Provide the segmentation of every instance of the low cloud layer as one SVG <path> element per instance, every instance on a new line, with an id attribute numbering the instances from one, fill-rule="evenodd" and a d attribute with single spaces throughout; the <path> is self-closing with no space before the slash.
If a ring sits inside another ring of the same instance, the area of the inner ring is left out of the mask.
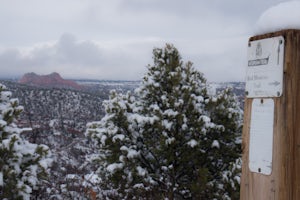
<path id="1" fill-rule="evenodd" d="M 157 47 L 163 47 L 167 42 L 175 45 L 182 55 L 184 61 L 192 61 L 197 69 L 203 72 L 209 81 L 240 81 L 244 80 L 247 41 L 255 32 L 254 26 L 262 13 L 269 8 L 287 0 L 262 1 L 254 0 L 249 2 L 236 0 L 218 1 L 190 0 L 186 1 L 176 0 L 130 0 L 126 1 L 120 0 L 103 1 L 93 0 L 61 0 L 32 0 L 24 1 L 20 0 L 8 1 L 0 0 L 0 39 L 0 77 L 16 77 L 28 72 L 35 72 L 41 74 L 47 74 L 55 71 L 68 78 L 116 79 L 135 80 L 140 80 L 146 70 L 146 66 L 152 63 L 152 48 Z"/>
<path id="2" fill-rule="evenodd" d="M 46 44 L 40 44 L 40 45 L 25 49 L 9 49 L 5 50 L 0 53 L 0 68 L 2 77 L 9 77 L 20 76 L 25 73 L 30 72 L 45 74 L 53 72 L 58 72 L 68 77 L 77 78 L 106 79 L 140 79 L 145 70 L 146 62 L 151 59 L 151 49 L 146 52 L 149 59 L 143 60 L 146 56 L 144 51 L 145 46 L 149 46 L 154 45 L 157 41 L 149 42 L 151 44 L 140 43 L 137 41 L 126 44 L 119 43 L 120 47 L 115 44 L 104 44 L 102 45 L 92 41 L 78 41 L 72 34 L 64 34 L 57 42 Z M 140 48 L 142 48 L 142 52 L 139 52 Z"/>
<path id="3" fill-rule="evenodd" d="M 41 74 L 47 74 L 53 72 L 58 72 L 67 77 L 72 78 L 107 79 L 136 80 L 140 80 L 147 69 L 146 66 L 153 63 L 152 58 L 152 50 L 157 47 L 163 48 L 166 42 L 158 38 L 141 39 L 126 41 L 118 41 L 103 43 L 98 43 L 94 41 L 78 41 L 75 36 L 70 34 L 63 34 L 58 41 L 46 44 L 42 44 L 26 49 L 11 49 L 5 50 L 0 53 L 0 68 L 2 77 L 16 77 L 28 72 L 35 72 Z M 226 40 L 204 40 L 200 42 L 191 43 L 184 41 L 169 41 L 169 43 L 173 43 L 178 49 L 181 54 L 184 61 L 192 61 L 197 69 L 205 74 L 208 79 L 213 80 L 243 80 L 243 77 L 236 77 L 237 73 L 243 73 L 243 63 L 245 51 L 240 51 L 246 47 L 245 38 L 234 38 Z M 226 77 L 220 78 L 225 71 Z"/>

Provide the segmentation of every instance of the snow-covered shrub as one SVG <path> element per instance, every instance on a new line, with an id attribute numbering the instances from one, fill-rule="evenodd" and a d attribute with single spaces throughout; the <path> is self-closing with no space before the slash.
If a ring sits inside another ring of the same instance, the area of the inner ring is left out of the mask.
<path id="1" fill-rule="evenodd" d="M 18 99 L 11 99 L 11 92 L 7 90 L 4 85 L 0 84 L 0 199 L 30 199 L 30 195 L 33 191 L 38 189 L 40 181 L 43 177 L 46 177 L 48 167 L 51 162 L 49 148 L 44 145 L 39 145 L 31 143 L 20 136 L 23 129 L 17 127 L 14 122 L 24 107 L 18 105 Z"/>

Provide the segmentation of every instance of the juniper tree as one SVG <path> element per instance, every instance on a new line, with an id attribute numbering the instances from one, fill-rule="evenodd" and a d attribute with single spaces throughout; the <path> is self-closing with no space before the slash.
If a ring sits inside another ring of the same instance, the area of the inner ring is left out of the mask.
<path id="1" fill-rule="evenodd" d="M 208 94 L 206 80 L 202 74 L 194 69 L 191 62 L 184 63 L 177 49 L 172 45 L 167 44 L 163 49 L 157 48 L 153 50 L 154 65 L 150 65 L 141 85 L 134 93 L 120 94 L 112 92 L 109 100 L 103 102 L 107 113 L 101 121 L 88 124 L 87 134 L 96 140 L 99 150 L 99 173 L 103 181 L 101 186 L 105 192 L 100 195 L 126 199 L 181 199 L 190 198 L 194 199 L 221 198 L 226 198 L 231 195 L 225 189 L 231 189 L 233 194 L 238 189 L 231 180 L 236 177 L 236 171 L 229 175 L 230 168 L 239 157 L 238 142 L 240 123 L 240 111 L 232 97 L 229 101 L 223 94 L 212 96 Z M 225 172 L 230 180 L 224 180 Z M 222 154 L 226 155 L 223 161 Z"/>
<path id="2" fill-rule="evenodd" d="M 33 144 L 24 139 L 21 135 L 22 129 L 16 126 L 15 121 L 18 116 L 23 109 L 23 107 L 18 105 L 18 99 L 11 99 L 11 92 L 7 90 L 5 86 L 0 84 L 0 199 L 30 199 L 30 195 L 33 191 L 38 189 L 41 178 L 47 174 L 47 168 L 51 161 L 50 156 L 49 148 L 44 145 Z"/>

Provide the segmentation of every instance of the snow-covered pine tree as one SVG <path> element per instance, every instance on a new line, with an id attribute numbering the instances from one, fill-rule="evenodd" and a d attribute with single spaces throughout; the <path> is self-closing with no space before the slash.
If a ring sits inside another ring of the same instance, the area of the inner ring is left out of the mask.
<path id="1" fill-rule="evenodd" d="M 100 151 L 98 159 L 99 163 L 99 172 L 102 179 L 103 196 L 108 196 L 126 199 L 181 199 L 185 198 L 200 199 L 207 199 L 207 197 L 220 197 L 231 195 L 223 191 L 219 196 L 216 195 L 221 189 L 215 186 L 225 187 L 221 176 L 226 172 L 230 172 L 230 163 L 235 162 L 239 155 L 236 143 L 239 132 L 239 108 L 230 103 L 222 94 L 213 97 L 207 94 L 207 84 L 204 76 L 193 68 L 191 61 L 184 64 L 177 49 L 172 45 L 167 44 L 163 49 L 157 48 L 153 50 L 154 66 L 148 66 L 148 72 L 145 76 L 141 86 L 132 94 L 128 93 L 124 95 L 112 92 L 109 100 L 105 102 L 106 114 L 101 121 L 88 124 L 87 134 L 96 140 Z M 236 192 L 235 184 L 225 184 Z M 231 175 L 225 176 L 230 179 L 235 176 Z M 223 151 L 231 151 L 232 155 L 228 156 L 229 152 Z M 222 154 L 227 156 L 222 160 Z M 217 149 L 216 153 L 210 151 Z M 213 155 L 219 155 L 215 159 Z"/>
<path id="2" fill-rule="evenodd" d="M 38 189 L 40 179 L 44 177 L 47 173 L 47 169 L 51 161 L 49 149 L 47 146 L 34 144 L 30 143 L 19 135 L 23 129 L 18 128 L 14 122 L 23 109 L 22 106 L 18 106 L 18 99 L 11 99 L 11 92 L 7 90 L 4 85 L 0 84 L 0 199 L 30 199 L 30 195 L 33 191 Z"/>

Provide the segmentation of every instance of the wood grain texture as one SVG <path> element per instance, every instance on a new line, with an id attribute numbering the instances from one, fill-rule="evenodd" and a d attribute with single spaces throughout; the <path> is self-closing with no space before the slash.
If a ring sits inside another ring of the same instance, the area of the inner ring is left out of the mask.
<path id="1" fill-rule="evenodd" d="M 241 188 L 240 199 L 245 200 L 266 200 L 270 199 L 281 200 L 300 200 L 300 30 L 289 29 L 277 32 L 251 37 L 248 42 L 278 36 L 283 36 L 285 40 L 284 71 L 283 84 L 283 93 L 281 97 L 273 98 L 275 107 L 274 112 L 273 154 L 272 169 L 271 175 L 264 175 L 257 173 L 250 172 L 249 167 L 249 141 L 251 114 L 251 107 L 253 99 L 249 98 L 245 99 L 243 138 L 242 149 L 243 147 L 243 161 L 241 183 Z"/>

